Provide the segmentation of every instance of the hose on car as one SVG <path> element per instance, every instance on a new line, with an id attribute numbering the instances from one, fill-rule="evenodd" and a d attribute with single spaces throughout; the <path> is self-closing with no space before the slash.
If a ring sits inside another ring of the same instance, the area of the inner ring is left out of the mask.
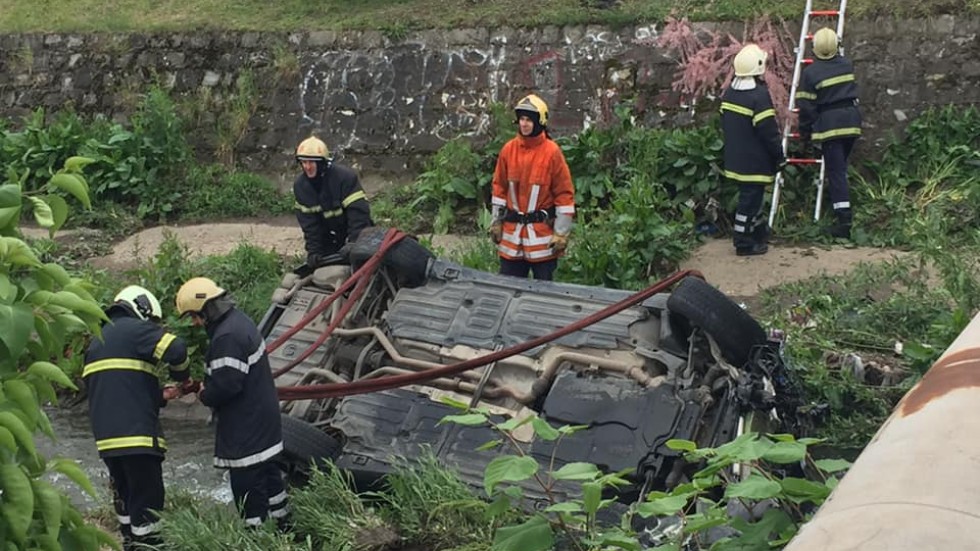
<path id="1" fill-rule="evenodd" d="M 478 357 L 422 372 L 387 376 L 374 379 L 339 383 L 281 387 L 277 389 L 280 400 L 298 400 L 331 398 L 375 392 L 417 384 L 457 374 L 521 353 L 592 325 L 644 301 L 689 276 L 704 278 L 697 270 L 684 270 L 675 273 L 636 293 L 597 312 L 548 334 Z M 361 282 L 368 281 L 387 250 L 406 234 L 393 229 L 388 231 L 381 247 L 371 259 L 348 279 L 338 290 L 297 324 L 269 346 L 272 351 L 322 312 L 342 293 L 356 284 L 355 292 L 363 293 L 365 286 Z M 317 341 L 301 356 L 274 374 L 278 376 L 299 364 L 323 342 L 346 315 L 347 310 L 342 310 Z M 351 295 L 348 305 L 355 302 L 359 296 Z"/>
<path id="2" fill-rule="evenodd" d="M 266 347 L 267 353 L 271 354 L 312 321 L 318 317 L 340 297 L 352 287 L 354 289 L 330 324 L 312 344 L 302 353 L 285 366 L 272 373 L 274 379 L 293 369 L 304 361 L 320 347 L 345 318 L 353 306 L 360 298 L 368 287 L 371 278 L 384 257 L 386 251 L 407 236 L 406 234 L 393 228 L 387 231 L 377 252 L 363 265 L 356 271 L 332 294 L 314 308 L 295 325 L 278 337 Z M 301 387 L 286 387 L 290 388 L 303 388 Z"/>

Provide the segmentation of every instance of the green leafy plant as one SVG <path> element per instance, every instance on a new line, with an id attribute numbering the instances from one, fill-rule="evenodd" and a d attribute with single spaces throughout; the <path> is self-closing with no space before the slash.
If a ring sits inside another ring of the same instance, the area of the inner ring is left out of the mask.
<path id="1" fill-rule="evenodd" d="M 807 453 L 807 446 L 820 442 L 811 438 L 796 439 L 791 435 L 763 435 L 747 433 L 717 448 L 698 449 L 694 442 L 673 439 L 666 444 L 673 449 L 683 451 L 685 460 L 701 467 L 690 476 L 690 481 L 679 485 L 667 492 L 650 492 L 644 501 L 636 506 L 635 513 L 641 517 L 676 517 L 677 522 L 658 549 L 666 551 L 710 548 L 717 551 L 776 548 L 785 545 L 837 485 L 837 474 L 851 466 L 847 461 L 836 459 L 813 460 Z M 813 478 L 788 474 L 784 467 L 793 468 L 805 463 Z M 724 526 L 723 531 L 713 530 Z"/>
<path id="2" fill-rule="evenodd" d="M 66 201 L 52 192 L 59 190 L 70 194 L 86 207 L 90 207 L 88 186 L 80 170 L 93 160 L 80 157 L 71 157 L 46 183 L 33 191 L 23 187 L 31 171 L 19 174 L 9 169 L 6 183 L 0 186 L 0 489 L 0 538 L 9 550 L 46 549 L 78 549 L 97 550 L 104 545 L 119 549 L 118 542 L 94 526 L 87 525 L 80 513 L 45 477 L 48 472 L 60 472 L 94 497 L 96 491 L 75 461 L 61 458 L 47 459 L 36 448 L 34 435 L 39 432 L 53 439 L 55 435 L 42 405 L 57 402 L 56 386 L 77 390 L 64 371 L 66 351 L 75 352 L 70 346 L 79 336 L 89 332 L 98 335 L 105 315 L 91 294 L 87 281 L 70 276 L 59 264 L 41 262 L 36 251 L 19 237 L 20 214 L 25 207 L 31 210 L 36 222 L 54 232 L 65 222 L 68 212 Z"/>
<path id="3" fill-rule="evenodd" d="M 446 143 L 427 163 L 425 172 L 420 175 L 415 185 L 417 197 L 410 205 L 414 208 L 424 204 L 435 205 L 437 210 L 432 226 L 435 233 L 447 233 L 452 222 L 456 220 L 460 209 L 465 201 L 475 201 L 492 175 L 480 174 L 478 170 L 481 164 L 481 157 L 472 151 L 471 145 L 457 138 Z"/>
<path id="4" fill-rule="evenodd" d="M 527 509 L 529 504 L 524 484 L 528 483 L 536 487 L 544 500 L 543 509 L 522 521 L 499 527 L 493 536 L 494 551 L 543 551 L 552 549 L 556 542 L 556 531 L 561 533 L 566 546 L 571 549 L 601 549 L 612 546 L 634 545 L 626 548 L 638 548 L 635 538 L 619 527 L 601 525 L 597 520 L 597 513 L 611 505 L 614 500 L 602 498 L 604 490 L 630 484 L 623 477 L 627 472 L 603 473 L 592 463 L 569 463 L 556 468 L 554 454 L 545 466 L 532 456 L 515 436 L 515 432 L 528 424 L 537 438 L 555 443 L 555 451 L 562 439 L 584 428 L 580 426 L 553 427 L 536 415 L 518 419 L 498 420 L 485 408 L 469 408 L 467 404 L 443 397 L 444 403 L 458 409 L 462 413 L 444 417 L 439 423 L 454 423 L 466 426 L 488 425 L 499 434 L 499 438 L 489 441 L 478 449 L 483 450 L 506 446 L 511 453 L 501 453 L 487 465 L 484 475 L 484 488 L 492 503 L 487 512 L 491 516 L 513 515 L 514 509 Z M 578 497 L 564 499 L 560 496 L 566 491 Z"/>

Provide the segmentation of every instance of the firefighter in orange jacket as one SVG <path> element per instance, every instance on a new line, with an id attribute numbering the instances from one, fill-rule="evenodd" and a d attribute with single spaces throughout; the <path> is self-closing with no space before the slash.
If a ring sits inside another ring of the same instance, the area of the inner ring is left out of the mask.
<path id="1" fill-rule="evenodd" d="M 560 148 L 547 134 L 548 107 L 542 99 L 532 94 L 521 99 L 514 110 L 518 119 L 519 134 L 503 146 L 498 158 L 492 184 L 492 206 L 493 222 L 490 229 L 490 236 L 497 245 L 501 264 L 499 273 L 526 278 L 531 271 L 536 280 L 552 280 L 558 258 L 566 250 L 575 212 L 573 184 L 568 166 Z"/>

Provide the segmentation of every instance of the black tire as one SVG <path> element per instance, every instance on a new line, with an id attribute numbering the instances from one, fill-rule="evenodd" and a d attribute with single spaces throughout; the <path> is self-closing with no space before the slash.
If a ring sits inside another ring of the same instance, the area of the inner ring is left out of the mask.
<path id="1" fill-rule="evenodd" d="M 430 259 L 434 258 L 433 253 L 427 249 L 411 236 L 407 236 L 388 250 L 383 261 L 383 265 L 390 269 L 400 286 L 411 287 L 416 287 L 424 284 L 427 279 Z M 351 261 L 354 266 L 358 267 L 366 262 L 379 249 L 387 229 L 377 226 L 364 229 L 351 249 Z"/>
<path id="2" fill-rule="evenodd" d="M 338 440 L 329 434 L 300 419 L 287 415 L 281 415 L 282 431 L 284 449 L 280 461 L 283 465 L 287 473 L 302 472 L 307 471 L 312 463 L 320 464 L 326 461 L 335 461 L 342 451 L 342 445 Z"/>
<path id="3" fill-rule="evenodd" d="M 670 311 L 682 316 L 692 324 L 702 329 L 712 337 L 718 345 L 726 361 L 740 368 L 746 364 L 753 348 L 766 342 L 766 333 L 759 323 L 742 308 L 717 289 L 700 278 L 686 277 L 668 297 L 667 306 Z"/>

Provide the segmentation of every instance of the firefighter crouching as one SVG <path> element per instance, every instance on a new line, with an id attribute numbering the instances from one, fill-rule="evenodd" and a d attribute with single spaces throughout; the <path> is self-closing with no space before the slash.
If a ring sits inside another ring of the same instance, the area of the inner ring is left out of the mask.
<path id="1" fill-rule="evenodd" d="M 280 469 L 272 460 L 283 450 L 282 432 L 278 400 L 264 341 L 255 323 L 236 307 L 226 291 L 207 278 L 199 277 L 188 280 L 179 290 L 176 299 L 177 310 L 181 316 L 190 316 L 194 325 L 205 327 L 210 341 L 206 356 L 206 375 L 198 396 L 201 403 L 213 409 L 216 420 L 214 467 L 228 469 L 233 496 L 248 526 L 257 526 L 267 518 L 274 518 L 281 528 L 285 526 L 288 513 L 287 496 Z"/>
<path id="2" fill-rule="evenodd" d="M 366 227 L 372 226 L 369 204 L 356 174 L 349 168 L 334 162 L 325 143 L 316 137 L 310 137 L 300 143 L 296 151 L 296 158 L 303 170 L 294 183 L 294 190 L 296 216 L 303 232 L 308 266 L 315 269 L 321 265 L 329 255 L 344 254 L 343 249 L 347 244 L 356 240 L 360 232 Z"/>
<path id="3" fill-rule="evenodd" d="M 165 403 L 156 367 L 160 363 L 168 364 L 171 378 L 177 381 L 189 381 L 187 367 L 187 348 L 184 340 L 166 331 L 159 325 L 162 315 L 160 303 L 154 295 L 144 288 L 133 285 L 121 290 L 106 311 L 109 321 L 104 324 L 101 339 L 94 339 L 86 350 L 83 377 L 87 389 L 90 420 L 98 451 L 110 474 L 114 505 L 126 550 L 136 549 L 138 544 L 159 544 L 156 512 L 164 506 L 164 490 L 162 467 L 166 446 L 159 418 L 159 410 Z"/>
<path id="4" fill-rule="evenodd" d="M 776 174 L 786 163 L 771 97 L 762 78 L 766 69 L 767 54 L 755 44 L 748 44 L 739 51 L 733 62 L 735 77 L 722 97 L 721 118 L 724 141 L 724 177 L 739 186 L 738 201 L 735 214 L 733 242 L 737 256 L 759 255 L 768 252 L 769 223 L 762 213 L 766 186 L 774 182 Z"/>
<path id="5" fill-rule="evenodd" d="M 552 280 L 558 259 L 566 250 L 575 212 L 574 189 L 569 168 L 560 148 L 547 134 L 549 112 L 547 103 L 532 93 L 520 100 L 515 108 L 519 134 L 506 143 L 499 154 L 492 182 L 492 209 L 493 221 L 489 233 L 497 247 L 500 260 L 500 274 L 526 278 L 531 271 L 536 280 Z"/>

